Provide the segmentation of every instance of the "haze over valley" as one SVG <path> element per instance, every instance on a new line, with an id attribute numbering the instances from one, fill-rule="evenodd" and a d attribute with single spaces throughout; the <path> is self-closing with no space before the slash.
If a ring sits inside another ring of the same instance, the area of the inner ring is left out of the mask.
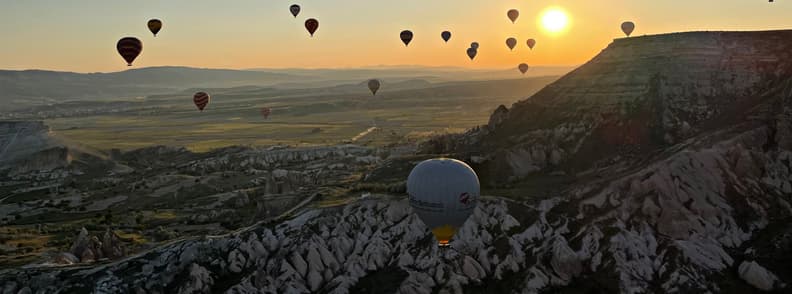
<path id="1" fill-rule="evenodd" d="M 10 28 L 0 52 L 0 118 L 0 293 L 16 293 L 788 293 L 792 286 L 792 33 L 787 27 L 789 1 L 645 2 L 615 0 L 604 8 L 600 2 L 576 0 L 553 4 L 530 1 L 304 1 L 300 3 L 242 0 L 220 6 L 209 0 L 158 2 L 143 0 L 138 3 L 93 1 L 62 3 L 13 2 L 0 11 L 0 28 Z"/>

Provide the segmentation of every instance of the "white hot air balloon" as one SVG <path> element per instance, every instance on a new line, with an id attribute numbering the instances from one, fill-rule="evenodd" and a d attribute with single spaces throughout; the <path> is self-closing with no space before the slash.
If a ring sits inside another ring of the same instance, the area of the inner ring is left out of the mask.
<path id="1" fill-rule="evenodd" d="M 438 242 L 439 246 L 448 246 L 450 240 L 473 212 L 477 204 L 480 193 L 480 186 L 478 178 L 472 168 L 462 161 L 451 159 L 441 158 L 423 161 L 414 167 L 407 180 L 407 190 L 411 207 L 418 216 L 432 232 Z"/>

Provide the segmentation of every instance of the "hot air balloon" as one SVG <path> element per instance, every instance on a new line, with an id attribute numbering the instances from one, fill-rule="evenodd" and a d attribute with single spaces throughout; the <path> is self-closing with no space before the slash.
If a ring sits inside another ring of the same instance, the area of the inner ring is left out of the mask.
<path id="1" fill-rule="evenodd" d="M 162 29 L 162 22 L 158 19 L 152 19 L 148 21 L 147 25 L 149 29 L 153 34 L 156 38 L 157 33 Z"/>
<path id="2" fill-rule="evenodd" d="M 267 107 L 263 107 L 262 109 L 261 107 L 261 115 L 265 118 L 263 119 L 268 119 L 268 117 L 271 113 L 271 109 Z"/>
<path id="3" fill-rule="evenodd" d="M 628 38 L 634 30 L 635 29 L 635 25 L 633 22 L 629 21 L 621 23 L 621 28 L 624 33 Z"/>
<path id="4" fill-rule="evenodd" d="M 132 62 L 136 59 L 142 51 L 142 43 L 139 39 L 132 37 L 124 37 L 117 42 L 117 51 L 123 58 L 127 62 L 128 66 L 132 66 Z"/>
<path id="5" fill-rule="evenodd" d="M 536 44 L 536 41 L 533 39 L 528 39 L 526 43 L 527 43 L 527 46 L 531 49 L 533 49 Z"/>
<path id="6" fill-rule="evenodd" d="M 507 12 L 507 13 L 508 18 L 513 22 L 511 23 L 515 23 L 519 16 L 519 11 L 516 9 L 512 9 Z"/>
<path id="7" fill-rule="evenodd" d="M 475 49 L 471 47 L 467 49 L 467 54 L 470 59 L 473 60 L 477 54 L 477 49 Z"/>
<path id="8" fill-rule="evenodd" d="M 413 33 L 409 30 L 405 30 L 400 33 L 400 38 L 405 45 L 407 47 L 413 38 Z"/>
<path id="9" fill-rule="evenodd" d="M 319 21 L 313 18 L 310 18 L 305 21 L 305 28 L 307 29 L 311 36 L 312 37 L 317 30 L 319 26 Z"/>
<path id="10" fill-rule="evenodd" d="M 446 42 L 448 42 L 450 40 L 451 36 L 451 32 L 447 31 L 443 31 L 441 34 L 442 39 Z"/>
<path id="11" fill-rule="evenodd" d="M 480 193 L 480 187 L 477 175 L 468 165 L 461 161 L 441 158 L 423 161 L 413 168 L 407 179 L 407 191 L 412 209 L 423 222 L 432 232 L 438 242 L 438 246 L 448 246 L 450 240 L 473 212 L 477 204 Z"/>
<path id="12" fill-rule="evenodd" d="M 292 15 L 296 18 L 299 14 L 301 10 L 301 7 L 298 5 L 296 4 L 294 4 L 290 6 L 289 9 Z"/>
<path id="13" fill-rule="evenodd" d="M 479 48 L 479 43 L 477 42 L 472 42 L 470 45 L 470 47 L 476 50 Z"/>
<path id="14" fill-rule="evenodd" d="M 529 67 L 530 66 L 525 63 L 520 63 L 522 64 L 519 64 L 518 68 L 521 73 L 524 74 L 528 71 Z"/>
<path id="15" fill-rule="evenodd" d="M 210 100 L 210 95 L 204 92 L 197 92 L 196 94 L 195 92 L 193 99 L 194 103 L 200 111 L 203 111 L 205 107 L 209 104 Z"/>
<path id="16" fill-rule="evenodd" d="M 513 50 L 515 47 L 517 43 L 517 39 L 513 38 L 508 38 L 506 41 L 507 47 L 511 50 Z"/>
<path id="17" fill-rule="evenodd" d="M 380 87 L 380 81 L 376 79 L 372 79 L 368 81 L 368 87 L 374 96 L 376 94 Z"/>

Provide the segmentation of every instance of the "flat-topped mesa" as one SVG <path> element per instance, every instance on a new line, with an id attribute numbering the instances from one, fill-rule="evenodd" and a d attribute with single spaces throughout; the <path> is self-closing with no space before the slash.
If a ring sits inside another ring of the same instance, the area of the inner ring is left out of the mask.
<path id="1" fill-rule="evenodd" d="M 753 95 L 773 82 L 790 77 L 792 70 L 790 59 L 792 55 L 792 30 L 784 31 L 750 32 L 698 32 L 669 34 L 617 39 L 593 59 L 547 87 L 532 97 L 517 104 L 535 103 L 545 105 L 560 105 L 568 103 L 583 106 L 598 106 L 631 103 L 655 96 L 652 90 L 659 86 L 670 91 L 659 93 L 664 99 L 686 95 L 709 97 L 736 97 Z M 697 100 L 692 96 L 687 96 L 687 100 Z"/>
<path id="2" fill-rule="evenodd" d="M 779 99 L 792 92 L 792 30 L 752 32 L 688 32 L 617 39 L 590 61 L 551 84 L 529 98 L 514 104 L 508 111 L 509 115 L 497 125 L 480 136 L 475 152 L 506 161 L 492 165 L 501 167 L 506 164 L 512 167 L 512 174 L 500 174 L 496 177 L 524 176 L 528 173 L 549 168 L 587 169 L 600 160 L 617 155 L 634 154 L 640 156 L 648 151 L 672 145 L 705 132 L 747 122 L 752 119 L 772 117 Z"/>

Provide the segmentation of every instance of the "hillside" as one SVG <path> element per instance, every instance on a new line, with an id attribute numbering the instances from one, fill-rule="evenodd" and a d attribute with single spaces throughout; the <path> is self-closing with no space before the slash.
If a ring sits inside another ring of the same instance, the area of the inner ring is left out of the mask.
<path id="1" fill-rule="evenodd" d="M 191 87 L 229 87 L 247 85 L 268 85 L 303 78 L 295 75 L 248 71 L 178 67 L 154 67 L 150 68 L 133 69 L 120 72 L 106 73 L 80 73 L 37 70 L 14 71 L 0 70 L 0 90 L 3 94 L 0 101 L 11 107 L 19 107 L 71 100 L 129 98 L 179 91 Z"/>
<path id="2" fill-rule="evenodd" d="M 211 69 L 169 66 L 138 68 L 118 72 L 100 73 L 82 73 L 35 70 L 14 71 L 10 70 L 0 70 L 0 100 L 9 110 L 32 106 L 51 104 L 65 101 L 101 99 L 107 101 L 178 92 L 186 89 L 197 88 L 202 90 L 248 86 L 273 87 L 280 89 L 303 89 L 331 87 L 357 83 L 373 78 L 385 79 L 397 83 L 408 83 L 412 80 L 424 79 L 434 82 L 472 80 L 511 79 L 519 76 L 515 69 L 490 71 L 455 68 L 411 67 L 407 68 L 398 67 L 334 69 L 267 69 L 245 70 Z M 571 67 L 536 67 L 526 75 L 530 77 L 561 75 L 568 72 Z"/>
<path id="3" fill-rule="evenodd" d="M 425 137 L 432 132 L 462 131 L 485 122 L 493 107 L 505 103 L 513 103 L 526 94 L 534 93 L 555 80 L 555 76 L 503 80 L 430 83 L 424 80 L 382 80 L 382 87 L 375 97 L 361 81 L 320 88 L 286 89 L 257 87 L 253 86 L 203 89 L 212 94 L 212 103 L 205 112 L 197 112 L 191 99 L 194 89 L 173 93 L 149 96 L 144 99 L 108 101 L 101 99 L 67 102 L 0 113 L 0 120 L 43 120 L 61 136 L 95 149 L 106 150 L 112 148 L 130 149 L 156 145 L 183 146 L 196 150 L 203 150 L 234 145 L 313 144 L 333 144 L 349 140 L 376 124 L 380 129 L 361 140 L 382 146 L 408 138 Z M 272 115 L 264 121 L 259 111 L 263 107 L 272 108 Z M 313 132 L 317 128 L 322 132 Z"/>
<path id="4" fill-rule="evenodd" d="M 479 153 L 485 155 L 498 174 L 493 176 L 493 182 L 522 178 L 536 171 L 562 171 L 568 174 L 577 174 L 598 166 L 606 166 L 615 160 L 627 165 L 646 164 L 653 155 L 663 156 L 671 146 L 684 147 L 689 139 L 719 132 L 731 132 L 763 125 L 775 124 L 786 98 L 792 90 L 791 31 L 770 31 L 766 32 L 696 32 L 617 39 L 592 60 L 546 87 L 534 95 L 494 114 L 489 125 L 477 133 L 468 134 L 462 145 L 450 147 L 450 151 Z"/>

